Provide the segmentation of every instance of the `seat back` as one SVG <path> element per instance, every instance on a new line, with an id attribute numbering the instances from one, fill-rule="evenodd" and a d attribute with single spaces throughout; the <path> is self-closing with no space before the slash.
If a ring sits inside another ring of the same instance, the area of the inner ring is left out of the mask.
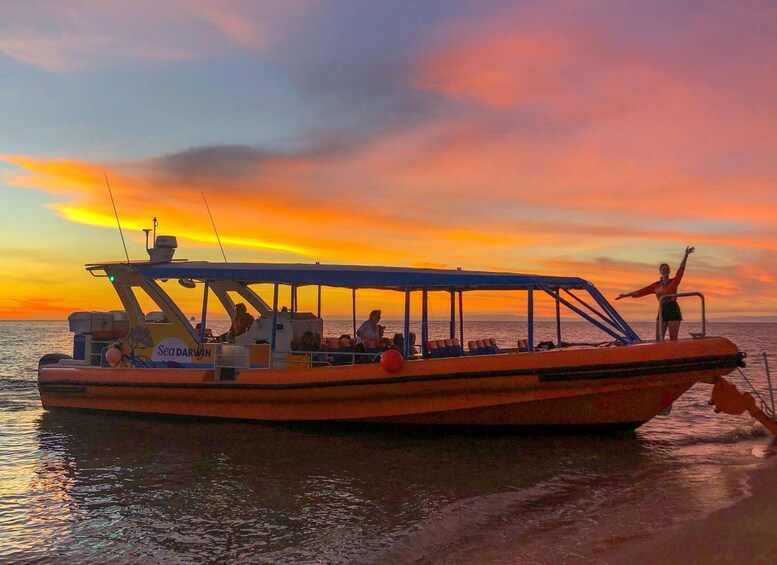
<path id="1" fill-rule="evenodd" d="M 486 355 L 498 353 L 499 351 L 494 338 L 483 339 L 473 340 L 468 342 L 468 347 L 472 355 Z"/>
<path id="2" fill-rule="evenodd" d="M 426 346 L 430 358 L 437 358 L 458 357 L 464 355 L 464 351 L 457 338 L 438 340 L 428 340 Z"/>

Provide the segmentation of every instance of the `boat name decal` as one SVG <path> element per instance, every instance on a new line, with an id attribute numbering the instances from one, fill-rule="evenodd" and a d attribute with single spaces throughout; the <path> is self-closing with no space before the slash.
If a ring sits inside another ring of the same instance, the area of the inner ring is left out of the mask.
<path id="1" fill-rule="evenodd" d="M 200 349 L 177 347 L 166 347 L 160 344 L 157 349 L 156 354 L 160 357 L 184 357 L 207 358 L 212 357 L 213 349 L 199 348 Z"/>

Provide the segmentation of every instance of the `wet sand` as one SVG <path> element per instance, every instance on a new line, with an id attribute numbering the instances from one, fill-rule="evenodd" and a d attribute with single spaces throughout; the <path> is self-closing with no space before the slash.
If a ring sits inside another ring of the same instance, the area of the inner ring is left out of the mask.
<path id="1" fill-rule="evenodd" d="M 614 565 L 638 563 L 642 565 L 683 563 L 777 563 L 777 458 L 773 458 L 751 471 L 748 483 L 749 495 L 732 506 L 714 512 L 703 519 L 689 522 L 641 541 L 629 544 L 598 555 L 592 562 Z"/>

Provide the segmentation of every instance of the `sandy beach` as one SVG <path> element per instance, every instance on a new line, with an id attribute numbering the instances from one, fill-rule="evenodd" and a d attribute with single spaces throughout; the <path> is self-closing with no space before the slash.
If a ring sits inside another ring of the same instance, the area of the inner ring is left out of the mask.
<path id="1" fill-rule="evenodd" d="M 618 548 L 599 555 L 593 562 L 611 565 L 641 563 L 639 565 L 683 563 L 773 563 L 777 562 L 777 458 L 772 458 L 751 471 L 748 481 L 748 495 L 732 506 L 718 510 L 702 519 L 689 522 L 641 541 Z"/>

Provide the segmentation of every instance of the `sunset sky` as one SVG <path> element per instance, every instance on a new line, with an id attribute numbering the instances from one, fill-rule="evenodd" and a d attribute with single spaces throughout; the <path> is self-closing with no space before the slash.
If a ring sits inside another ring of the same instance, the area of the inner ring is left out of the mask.
<path id="1" fill-rule="evenodd" d="M 656 281 L 661 261 L 676 269 L 686 245 L 696 245 L 681 290 L 705 293 L 710 318 L 777 315 L 777 2 L 589 1 L 286 1 L 131 0 L 110 2 L 13 0 L 0 3 L 0 268 L 0 319 L 64 319 L 71 311 L 119 308 L 109 284 L 84 272 L 84 263 L 124 259 L 124 253 L 104 176 L 109 177 L 131 259 L 145 258 L 143 231 L 156 215 L 160 233 L 178 236 L 178 258 L 223 260 L 202 198 L 205 193 L 229 261 L 325 262 L 478 269 L 583 276 L 610 298 Z M 617 302 L 627 320 L 655 317 L 655 298 Z M 477 301 L 472 306 L 488 313 L 501 308 Z"/>

